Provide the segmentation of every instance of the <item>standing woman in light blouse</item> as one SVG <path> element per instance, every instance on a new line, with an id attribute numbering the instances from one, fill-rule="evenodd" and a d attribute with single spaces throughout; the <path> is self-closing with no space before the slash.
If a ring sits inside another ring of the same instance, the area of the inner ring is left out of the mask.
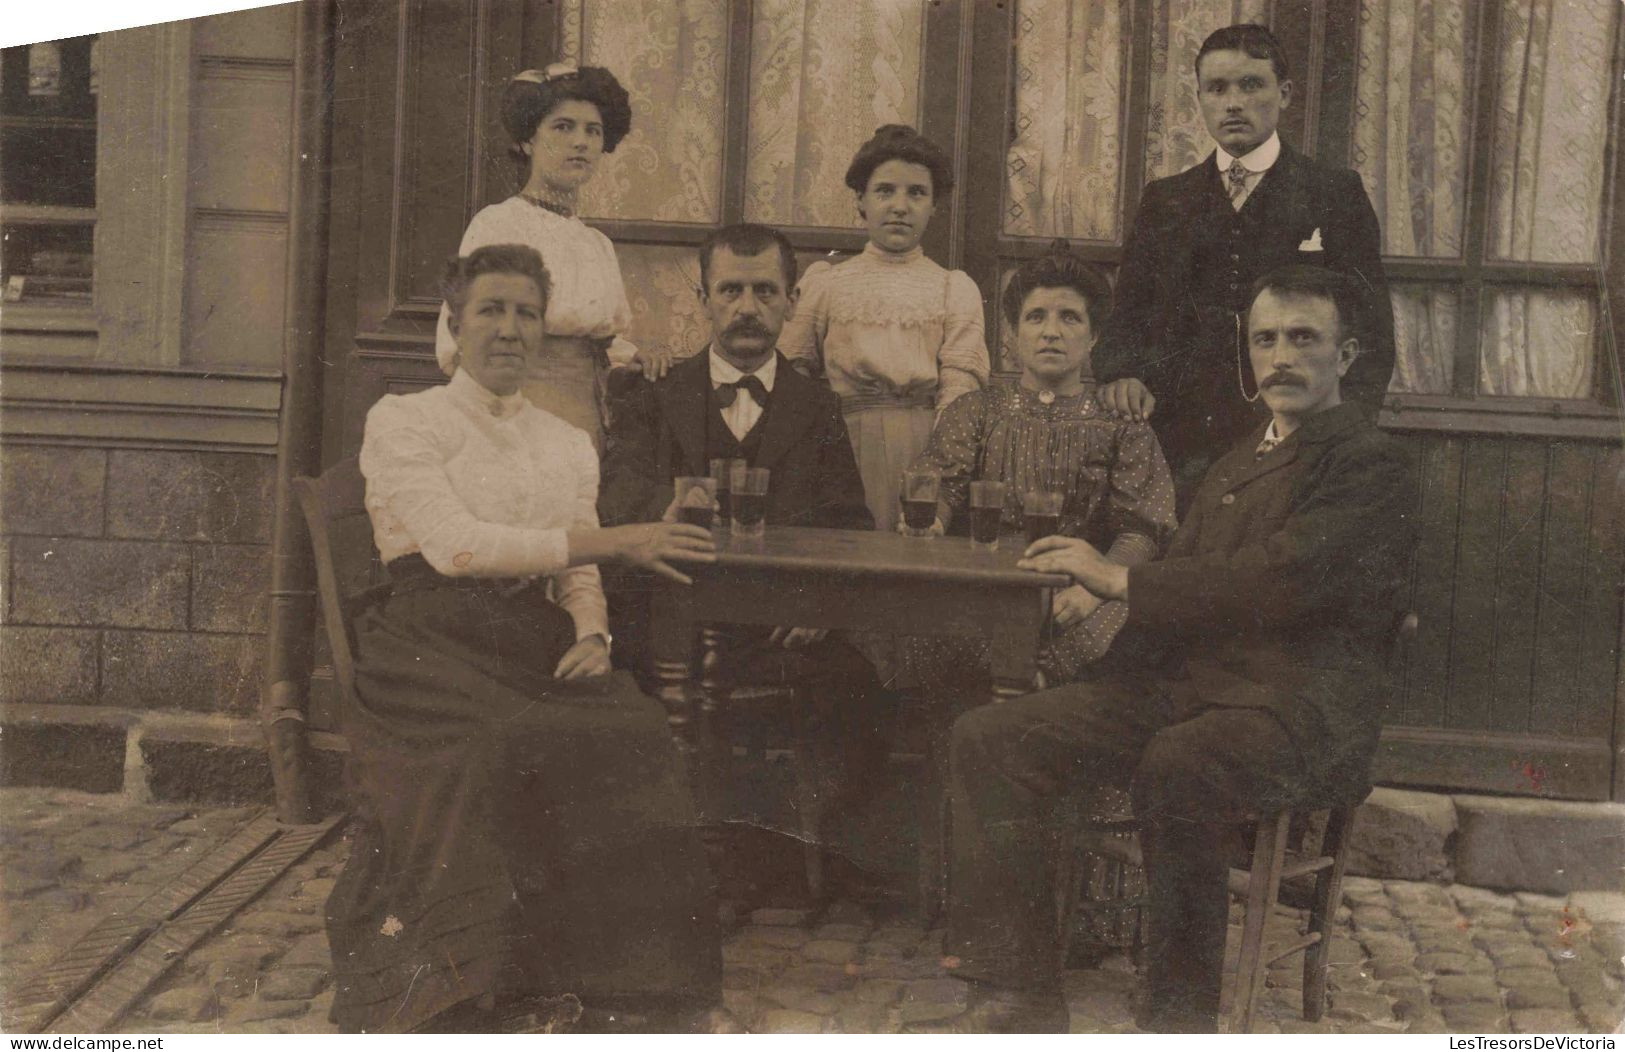
<path id="1" fill-rule="evenodd" d="M 901 475 L 926 447 L 937 414 L 962 394 L 983 388 L 990 374 L 981 295 L 975 283 L 962 271 L 949 271 L 923 255 L 920 243 L 935 209 L 953 188 L 952 167 L 942 149 L 909 126 L 885 125 L 857 151 L 845 176 L 870 237 L 861 253 L 836 265 L 821 261 L 809 267 L 800 283 L 796 313 L 783 330 L 778 347 L 795 366 L 813 375 L 822 372 L 840 398 L 876 529 L 890 530 L 898 520 Z"/>
<path id="2" fill-rule="evenodd" d="M 332 1017 L 345 1031 L 494 1031 L 542 1000 L 572 995 L 593 1007 L 664 1011 L 666 1029 L 723 1029 L 720 943 L 710 875 L 685 781 L 662 708 L 622 674 L 610 674 L 604 600 L 595 562 L 614 560 L 686 581 L 664 560 L 679 553 L 706 559 L 713 548 L 708 531 L 668 522 L 600 529 L 595 514 L 598 460 L 583 431 L 530 404 L 520 392 L 528 362 L 540 349 L 549 282 L 540 257 L 525 245 L 483 247 L 449 266 L 445 290 L 457 352 L 450 384 L 381 400 L 368 413 L 360 459 L 376 546 L 387 567 L 391 593 L 355 620 L 357 706 L 342 705 L 339 723 L 351 747 L 347 771 L 358 819 L 351 855 L 326 907 L 336 986 Z"/>
<path id="3" fill-rule="evenodd" d="M 519 243 L 540 252 L 553 282 L 545 322 L 545 352 L 532 363 L 522 392 L 535 404 L 587 432 L 600 455 L 604 449 L 606 376 L 612 368 L 640 368 L 652 380 L 663 375 L 670 361 L 662 352 L 638 348 L 624 337 L 632 317 L 613 246 L 607 236 L 583 223 L 577 214 L 579 188 L 591 179 L 603 154 L 612 152 L 631 129 L 632 113 L 628 93 L 608 69 L 555 63 L 544 70 L 526 70 L 511 78 L 502 101 L 502 122 L 512 141 L 509 151 L 522 170 L 519 192 L 476 213 L 462 237 L 459 253 L 465 256 L 483 245 Z M 456 347 L 442 308 L 435 348 L 443 370 Z"/>

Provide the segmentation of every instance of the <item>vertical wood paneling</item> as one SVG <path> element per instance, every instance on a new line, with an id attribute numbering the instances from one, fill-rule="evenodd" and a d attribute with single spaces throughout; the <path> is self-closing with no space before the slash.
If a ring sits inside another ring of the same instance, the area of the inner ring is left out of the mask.
<path id="1" fill-rule="evenodd" d="M 1493 684 L 1488 726 L 1493 730 L 1513 732 L 1529 730 L 1531 681 L 1541 558 L 1542 521 L 1546 482 L 1546 442 L 1539 440 L 1510 440 L 1507 447 L 1499 541 L 1496 558 L 1495 641 Z"/>
<path id="2" fill-rule="evenodd" d="M 400 87 L 401 95 L 399 169 L 396 173 L 395 292 L 397 302 L 408 300 L 438 301 L 438 278 L 446 259 L 457 251 L 467 220 L 479 128 L 471 121 L 475 85 L 473 55 L 475 19 L 472 3 L 443 0 L 424 0 L 406 5 L 406 51 Z"/>
<path id="3" fill-rule="evenodd" d="M 1455 591 L 1452 622 L 1450 693 L 1446 724 L 1458 729 L 1487 729 L 1489 722 L 1496 644 L 1495 603 L 1501 500 L 1506 462 L 1505 440 L 1485 438 L 1470 440 L 1465 447 L 1461 496 L 1461 521 L 1455 570 Z"/>
<path id="4" fill-rule="evenodd" d="M 1584 630 L 1583 604 L 1588 572 L 1589 513 L 1596 448 L 1565 442 L 1552 442 L 1546 512 L 1542 535 L 1542 574 L 1536 619 L 1537 627 L 1529 730 L 1542 735 L 1567 735 L 1576 733 L 1578 702 L 1578 662 Z"/>
<path id="5" fill-rule="evenodd" d="M 1411 686 L 1411 664 L 1415 661 L 1414 648 L 1407 645 L 1402 652 L 1401 663 L 1396 670 L 1393 689 L 1383 700 L 1382 722 L 1386 724 L 1406 724 Z M 1424 460 L 1427 442 L 1422 434 L 1394 436 L 1408 446 L 1415 470 L 1412 482 L 1418 499 L 1416 507 L 1412 509 L 1412 520 L 1420 530 L 1425 491 Z M 1417 553 L 1413 547 L 1406 573 L 1406 590 L 1403 601 L 1405 609 L 1415 613 L 1416 607 L 1415 584 L 1418 570 Z"/>
<path id="6" fill-rule="evenodd" d="M 1463 450 L 1462 438 L 1429 434 L 1420 436 L 1421 505 L 1418 520 L 1418 539 L 1413 580 L 1412 607 L 1419 619 L 1417 636 L 1409 649 L 1410 659 L 1406 674 L 1405 723 L 1414 726 L 1445 727 L 1449 705 L 1454 582 Z"/>
<path id="7" fill-rule="evenodd" d="M 1625 499 L 1625 461 L 1618 446 L 1599 450 L 1594 470 L 1589 535 L 1592 562 L 1588 569 L 1584 599 L 1585 613 L 1579 663 L 1579 734 L 1606 736 L 1618 734 L 1616 705 L 1619 688 L 1619 659 L 1622 578 L 1625 574 L 1625 516 L 1621 506 Z M 1616 786 L 1624 772 L 1616 770 Z"/>

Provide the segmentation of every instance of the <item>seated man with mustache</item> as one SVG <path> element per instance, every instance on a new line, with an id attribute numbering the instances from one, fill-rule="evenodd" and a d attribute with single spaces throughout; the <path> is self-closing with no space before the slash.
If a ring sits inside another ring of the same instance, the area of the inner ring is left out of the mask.
<path id="1" fill-rule="evenodd" d="M 676 365 L 657 383 L 634 377 L 630 389 L 613 396 L 599 511 L 605 525 L 659 521 L 673 502 L 673 478 L 709 475 L 709 460 L 734 457 L 770 471 L 765 520 L 771 526 L 807 526 L 868 531 L 874 526 L 838 398 L 828 387 L 795 371 L 776 349 L 779 333 L 794 310 L 796 263 L 790 241 L 776 229 L 739 223 L 713 232 L 699 248 L 700 297 L 714 334 L 707 350 Z M 729 685 L 796 683 L 831 754 L 820 763 L 820 798 L 837 806 L 864 796 L 885 763 L 895 698 L 880 686 L 871 664 L 845 640 L 818 630 L 787 626 L 775 629 L 723 625 L 720 676 Z M 612 623 L 618 638 L 617 650 L 640 675 L 646 672 L 648 597 L 653 578 L 619 575 L 608 584 Z"/>
<path id="2" fill-rule="evenodd" d="M 1061 995 L 1062 955 L 1041 820 L 1045 803 L 1077 785 L 1128 784 L 1139 821 L 1150 897 L 1146 1001 L 1137 1019 L 1146 1030 L 1208 1032 L 1216 1030 L 1227 915 L 1225 827 L 1249 813 L 1307 806 L 1332 794 L 1348 800 L 1367 786 L 1387 679 L 1387 662 L 1413 538 L 1417 479 L 1408 447 L 1379 431 L 1359 406 L 1342 400 L 1341 382 L 1358 355 L 1359 286 L 1337 271 L 1295 264 L 1255 283 L 1246 328 L 1252 374 L 1272 418 L 1219 458 L 1200 486 L 1163 559 L 1130 568 L 1107 560 L 1085 541 L 1051 536 L 1029 546 L 1022 567 L 1067 574 L 1094 595 L 1127 603 L 1127 623 L 1092 678 L 965 714 L 953 727 L 950 756 L 953 842 L 950 913 L 944 951 L 956 973 L 972 982 L 970 1009 L 947 1025 L 948 1031 L 1065 1031 L 1068 1017 Z"/>

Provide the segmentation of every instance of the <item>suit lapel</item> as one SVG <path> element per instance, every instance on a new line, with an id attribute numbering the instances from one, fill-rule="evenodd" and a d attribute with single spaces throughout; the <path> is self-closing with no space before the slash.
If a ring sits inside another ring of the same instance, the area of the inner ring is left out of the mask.
<path id="1" fill-rule="evenodd" d="M 666 381 L 656 387 L 662 415 L 682 452 L 683 464 L 673 466 L 674 473 L 706 473 L 706 415 L 709 410 L 710 367 L 708 349 L 673 368 Z"/>
<path id="2" fill-rule="evenodd" d="M 778 361 L 774 388 L 770 396 L 770 408 L 765 417 L 761 442 L 756 459 L 756 466 L 772 468 L 784 457 L 817 418 L 816 389 L 814 382 L 799 374 L 781 354 Z"/>

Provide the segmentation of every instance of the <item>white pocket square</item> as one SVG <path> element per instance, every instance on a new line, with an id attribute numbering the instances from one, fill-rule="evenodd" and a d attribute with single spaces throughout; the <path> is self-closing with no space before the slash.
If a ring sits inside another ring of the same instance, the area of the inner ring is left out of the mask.
<path id="1" fill-rule="evenodd" d="M 1301 242 L 1298 247 L 1298 251 L 1303 252 L 1323 252 L 1320 228 L 1316 227 L 1312 232 L 1309 238 Z"/>

